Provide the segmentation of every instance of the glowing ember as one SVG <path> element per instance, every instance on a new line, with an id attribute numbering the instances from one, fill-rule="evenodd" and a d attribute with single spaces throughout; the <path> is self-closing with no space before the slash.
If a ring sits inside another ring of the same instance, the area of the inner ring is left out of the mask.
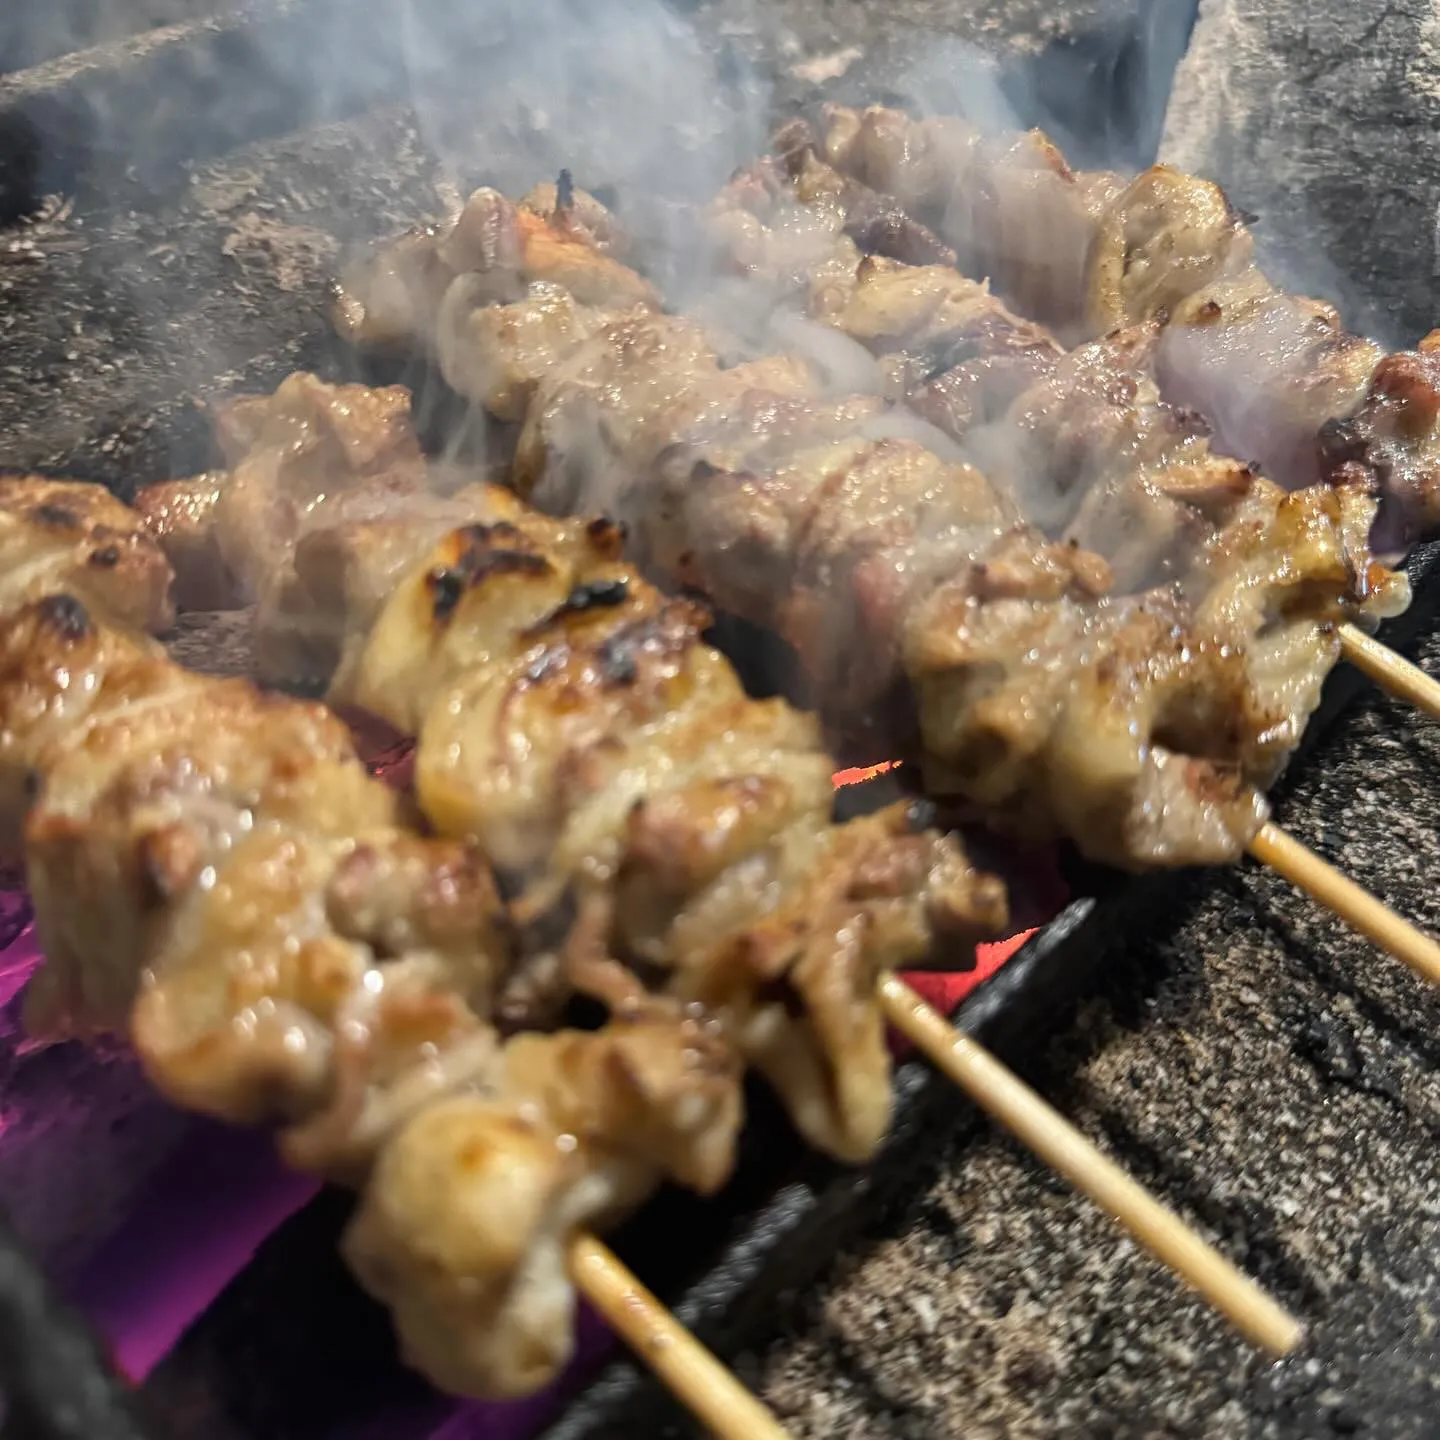
<path id="1" fill-rule="evenodd" d="M 887 761 L 868 767 L 852 768 L 837 772 L 832 777 L 832 782 L 836 789 L 862 783 L 900 768 L 901 761 Z"/>

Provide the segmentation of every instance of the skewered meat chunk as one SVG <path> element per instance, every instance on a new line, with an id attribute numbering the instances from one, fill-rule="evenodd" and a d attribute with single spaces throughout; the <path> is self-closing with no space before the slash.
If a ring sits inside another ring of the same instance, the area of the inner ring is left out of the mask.
<path id="1" fill-rule="evenodd" d="M 606 1224 L 635 1207 L 662 1176 L 708 1194 L 728 1175 L 741 1106 L 733 1052 L 696 1020 L 676 1022 L 641 1015 L 617 1020 L 600 1033 L 516 1036 L 496 1052 L 480 1086 L 430 1106 L 383 1147 L 344 1242 L 347 1259 L 369 1289 L 393 1308 L 403 1353 L 446 1389 L 502 1396 L 530 1393 L 552 1378 L 570 1356 L 575 1299 L 566 1268 L 566 1242 L 578 1229 Z"/>
<path id="2" fill-rule="evenodd" d="M 165 633 L 174 623 L 174 607 L 170 592 L 172 573 L 166 558 L 136 514 L 99 485 L 22 476 L 0 477 L 0 607 L 11 607 L 63 591 L 82 597 L 115 621 L 139 632 Z"/>
<path id="3" fill-rule="evenodd" d="M 257 598 L 285 569 L 291 551 L 317 510 L 358 491 L 368 500 L 378 493 L 399 499 L 425 491 L 424 459 L 409 423 L 409 396 L 397 387 L 382 389 L 348 385 L 339 396 L 310 375 L 290 376 L 271 398 L 233 400 L 217 413 L 215 429 L 230 470 L 216 503 L 215 530 L 222 556 L 250 598 Z"/>
<path id="4" fill-rule="evenodd" d="M 1250 235 L 1217 186 L 1158 164 L 1128 182 L 1108 172 L 1074 172 L 1041 132 L 991 138 L 954 116 L 917 120 L 895 110 L 872 106 L 862 111 L 831 105 L 824 108 L 819 151 L 833 167 L 892 197 L 951 244 L 965 273 L 990 277 L 1007 300 L 1072 343 L 1154 317 L 1207 284 L 1247 267 L 1254 249 Z"/>
<path id="5" fill-rule="evenodd" d="M 1326 424 L 1357 412 L 1384 350 L 1375 343 L 1345 332 L 1333 307 L 1280 292 L 1254 268 L 1195 292 L 1172 310 L 1157 347 L 1156 372 L 1162 393 L 1176 403 L 1194 408 L 1211 419 L 1216 447 L 1258 464 L 1265 474 L 1294 489 L 1320 480 L 1316 437 Z"/>
<path id="6" fill-rule="evenodd" d="M 579 918 L 569 940 L 571 973 L 585 972 L 585 943 L 660 972 L 668 993 L 715 1008 L 749 1060 L 777 1087 L 806 1139 L 846 1159 L 868 1155 L 889 1121 L 890 1091 L 874 984 L 881 969 L 922 961 L 937 936 L 968 944 L 1004 923 L 1003 896 L 996 882 L 971 871 L 954 841 L 912 830 L 900 811 L 830 826 L 832 760 L 820 749 L 816 724 L 779 701 L 751 701 L 726 662 L 700 640 L 707 617 L 695 605 L 661 597 L 621 558 L 619 530 L 601 522 L 555 521 L 533 514 L 524 520 L 459 530 L 420 558 L 363 639 L 348 650 L 331 695 L 417 735 L 416 788 L 420 805 L 440 833 L 474 838 L 517 885 L 516 914 L 539 917 L 573 895 Z M 602 967 L 592 980 L 612 1004 L 625 1000 Z"/>
<path id="7" fill-rule="evenodd" d="M 257 598 L 254 657 L 258 678 L 298 686 L 323 686 L 336 666 L 344 637 L 325 628 L 336 607 L 319 602 L 295 574 L 294 554 L 309 533 L 342 523 L 369 537 L 369 545 L 354 552 L 361 565 L 344 579 L 351 586 L 349 615 L 368 593 L 372 612 L 395 578 L 396 559 L 387 543 L 395 518 L 403 517 L 408 538 L 424 522 L 431 542 L 458 524 L 501 517 L 516 503 L 506 491 L 479 483 L 450 488 L 440 467 L 427 464 L 410 425 L 408 392 L 355 385 L 331 386 L 303 373 L 290 376 L 272 395 L 247 397 L 216 407 L 214 428 L 232 468 L 227 472 L 143 487 L 136 506 L 176 566 L 178 593 L 185 608 L 235 608 Z M 339 584 L 341 579 L 312 572 L 312 580 Z"/>
<path id="8" fill-rule="evenodd" d="M 1387 355 L 1374 370 L 1361 407 L 1349 418 L 1336 416 L 1321 429 L 1318 448 L 1322 470 L 1332 481 L 1365 487 L 1383 495 L 1388 514 L 1382 515 L 1382 542 L 1398 547 L 1416 537 L 1434 535 L 1440 528 L 1440 353 L 1433 332 L 1413 351 Z"/>
<path id="9" fill-rule="evenodd" d="M 487 1021 L 510 969 L 510 946 L 491 874 L 468 843 L 422 837 L 398 825 L 399 798 L 360 764 L 344 726 L 324 709 L 178 670 L 155 645 L 100 624 L 75 597 L 57 594 L 13 608 L 0 622 L 0 776 L 8 793 L 37 776 L 36 799 L 25 828 L 27 872 L 47 960 L 27 995 L 27 1026 L 35 1033 L 84 1033 L 127 1026 L 149 1077 L 175 1102 L 234 1121 L 280 1121 L 282 1148 L 292 1162 L 365 1191 L 346 1246 L 362 1279 L 394 1305 L 408 1358 L 438 1382 L 468 1394 L 520 1394 L 549 1379 L 570 1354 L 574 1300 L 559 1256 L 575 1228 L 615 1220 L 667 1177 L 709 1191 L 728 1176 L 741 1110 L 738 1057 L 717 1026 L 669 1001 L 642 996 L 609 1029 L 501 1038 Z M 444 1197 L 416 1195 L 416 1177 L 442 1180 Z M 410 1227 L 450 1215 L 450 1224 L 420 1234 Z"/>
<path id="10" fill-rule="evenodd" d="M 1111 584 L 1107 565 L 1070 543 L 1052 547 L 1018 520 L 1009 498 L 971 470 L 885 432 L 894 422 L 868 397 L 820 402 L 820 382 L 797 366 L 785 391 L 740 382 L 693 324 L 631 310 L 598 320 L 551 374 L 526 377 L 535 394 L 522 431 L 515 477 L 550 509 L 572 509 L 597 494 L 637 524 L 637 552 L 670 580 L 700 585 L 727 609 L 778 627 L 797 647 L 825 702 L 877 701 L 913 656 L 915 692 L 945 687 L 948 652 L 961 672 L 974 636 L 995 634 L 987 606 L 1021 598 L 1071 643 L 1082 633 L 1088 640 L 1047 690 L 1031 672 L 1033 642 L 1022 626 L 988 655 L 987 681 L 1022 702 L 1034 693 L 1033 733 L 973 731 L 967 718 L 922 703 L 919 751 L 934 787 L 955 786 L 993 822 L 1035 830 L 1058 826 L 1094 857 L 1129 865 L 1217 860 L 1238 854 L 1264 817 L 1249 766 L 1263 750 L 1253 727 L 1275 725 L 1242 664 L 1201 665 L 1188 658 L 1213 638 L 1190 630 L 1194 611 L 1183 598 L 1162 593 L 1138 608 L 1096 599 Z M 1134 728 L 1125 768 L 1092 777 L 1084 746 L 1059 747 L 1070 714 L 1101 724 L 1102 706 Z M 1159 630 L 1184 662 L 1179 669 L 1139 664 L 1135 635 L 1156 630 L 1151 611 L 1170 617 Z M 1173 720 L 1204 689 L 1210 712 L 1243 717 L 1212 736 Z M 518 330 L 522 301 L 499 307 L 487 330 L 492 345 Z M 1059 782 L 1090 798 L 1062 811 L 1049 794 Z M 949 649 L 914 634 L 923 625 L 951 625 Z M 964 603 L 927 611 L 927 597 L 947 585 Z M 1012 735 L 1006 765 L 995 766 L 994 734 Z M 891 517 L 881 526 L 870 523 L 881 495 Z M 1174 754 L 1167 740 L 1179 735 L 1197 748 Z M 1205 490 L 1183 467 L 1176 484 Z M 500 351 L 484 363 L 503 367 L 512 358 Z M 1011 778 L 998 788 L 987 783 L 992 770 Z M 1169 795 L 1178 786 L 1191 799 L 1188 807 Z M 1099 824 L 1096 795 L 1110 808 Z"/>

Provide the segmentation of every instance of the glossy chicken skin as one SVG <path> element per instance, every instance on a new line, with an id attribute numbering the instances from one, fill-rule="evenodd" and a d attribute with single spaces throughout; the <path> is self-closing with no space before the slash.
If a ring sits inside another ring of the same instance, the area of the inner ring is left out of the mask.
<path id="1" fill-rule="evenodd" d="M 0 608 L 64 591 L 94 604 L 107 617 L 140 633 L 164 634 L 173 624 L 175 611 L 171 593 L 172 571 L 163 552 L 136 514 L 99 485 L 26 476 L 0 476 Z"/>
<path id="2" fill-rule="evenodd" d="M 49 1036 L 126 1028 L 150 1079 L 175 1103 L 232 1121 L 280 1123 L 282 1151 L 293 1164 L 362 1188 L 362 1203 L 345 1245 L 359 1276 L 393 1308 L 408 1358 L 437 1382 L 464 1394 L 514 1396 L 548 1381 L 571 1353 L 574 1301 L 562 1254 L 575 1229 L 614 1221 L 665 1178 L 710 1191 L 728 1175 L 741 1113 L 739 1057 L 718 1026 L 672 1002 L 634 995 L 617 1021 L 599 1032 L 501 1035 L 490 1022 L 516 972 L 509 925 L 488 868 L 468 842 L 423 837 L 400 824 L 400 798 L 360 764 L 346 728 L 325 709 L 181 671 L 155 645 L 102 625 L 74 597 L 58 594 L 14 608 L 0 623 L 0 776 L 8 793 L 24 789 L 33 801 L 25 826 L 25 863 L 47 961 L 27 993 L 26 1028 Z M 415 1185 L 442 1175 L 439 1195 Z"/>
<path id="3" fill-rule="evenodd" d="M 1004 923 L 1003 894 L 995 881 L 971 871 L 955 841 L 913 829 L 903 809 L 839 826 L 829 824 L 833 760 L 821 749 L 816 723 L 780 702 L 748 699 L 727 662 L 699 638 L 708 618 L 695 605 L 661 596 L 622 557 L 619 531 L 604 522 L 556 521 L 533 515 L 522 522 L 470 527 L 449 537 L 406 577 L 368 634 L 348 650 L 331 695 L 417 735 L 416 794 L 439 833 L 473 838 L 511 878 L 518 915 L 539 917 L 573 894 L 579 919 L 566 940 L 565 966 L 618 1005 L 634 982 L 603 963 L 612 954 L 660 972 L 666 992 L 719 1013 L 745 1055 L 775 1085 L 807 1140 L 846 1159 L 868 1156 L 888 1123 L 891 1089 L 874 986 L 881 969 L 922 961 L 936 943 L 968 944 Z"/>
<path id="4" fill-rule="evenodd" d="M 699 587 L 726 609 L 777 629 L 792 642 L 830 715 L 879 710 L 902 676 L 919 703 L 919 757 L 932 790 L 962 797 L 1000 827 L 1067 835 L 1095 858 L 1132 866 L 1210 862 L 1238 855 L 1266 814 L 1258 789 L 1274 777 L 1276 734 L 1298 735 L 1332 655 L 1336 616 L 1385 613 L 1403 601 L 1403 586 L 1354 565 L 1318 561 L 1314 588 L 1271 551 L 1268 589 L 1249 558 L 1234 579 L 1247 604 L 1201 612 L 1201 591 L 1250 533 L 1282 534 L 1281 495 L 1234 461 L 1208 455 L 1201 435 L 1177 437 L 1159 410 L 1135 405 L 1144 333 L 1074 360 L 1051 353 L 1003 418 L 1026 406 L 1034 463 L 987 465 L 1002 485 L 901 435 L 880 397 L 829 398 L 811 366 L 777 355 L 726 368 L 699 325 L 645 310 L 594 313 L 572 334 L 567 354 L 524 378 L 531 398 L 517 452 L 515 479 L 548 509 L 571 510 L 596 501 L 634 520 L 636 553 L 670 581 Z M 882 335 L 904 331 L 902 318 L 997 313 L 970 281 L 925 265 L 920 300 L 893 259 L 877 271 L 897 278 Z M 533 363 L 502 345 L 533 298 L 486 308 L 486 367 Z M 1129 534 L 1113 556 L 1125 582 L 1166 588 L 1112 600 L 1116 569 L 1084 548 L 1081 535 Z M 1360 544 L 1364 495 L 1353 489 L 1332 521 L 1330 546 Z M 766 223 L 752 206 L 748 258 L 764 279 Z M 1118 743 L 1104 757 L 1064 737 L 1109 728 Z M 876 759 L 896 750 L 897 733 L 880 727 Z M 1232 536 L 1214 518 L 1227 505 L 1241 528 Z M 1188 723 L 1188 714 L 1227 716 L 1221 728 Z M 1300 627 L 1289 611 L 1299 596 L 1313 603 Z M 1020 518 L 1038 508 L 1053 541 Z M 1254 673 L 1238 656 L 1253 647 Z"/>

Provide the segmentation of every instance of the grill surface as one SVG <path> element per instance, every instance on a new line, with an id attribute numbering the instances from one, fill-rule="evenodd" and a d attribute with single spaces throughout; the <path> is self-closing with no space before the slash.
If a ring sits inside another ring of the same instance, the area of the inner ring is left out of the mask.
<path id="1" fill-rule="evenodd" d="M 1317 1244 L 1313 1266 L 1267 1203 L 1264 1154 L 1234 1152 L 1232 1174 L 1212 1173 L 1207 1145 L 1153 1119 L 1166 1097 L 1109 1099 L 1086 1116 L 1145 1178 L 1201 1216 L 1287 1301 L 1313 1317 L 1331 1308 L 1323 1288 L 1341 1262 L 1392 1306 L 1369 1325 L 1357 1303 L 1337 1304 L 1318 1353 L 1257 1384 L 1229 1339 L 1187 1305 L 1181 1326 L 1200 1361 L 1163 1349 L 1175 1300 L 1084 1206 L 1016 1167 L 993 1141 L 976 1150 L 968 1110 L 922 1069 L 906 1071 L 904 1117 L 885 1159 L 864 1176 L 843 1175 L 810 1159 L 751 1166 L 731 1210 L 667 1201 L 674 1251 L 631 1238 L 629 1250 L 705 1338 L 729 1353 L 772 1332 L 786 1291 L 801 1291 L 862 1224 L 881 1240 L 905 1234 L 896 1263 L 883 1243 L 820 1309 L 799 1310 L 802 1337 L 769 1360 L 771 1394 L 821 1434 L 955 1434 L 973 1391 L 997 1434 L 1197 1434 L 1205 1424 L 1197 1394 L 1231 1405 L 1226 1433 L 1342 1434 L 1358 1402 L 1387 1435 L 1422 1434 L 1425 1339 L 1415 1333 L 1411 1301 L 1436 1300 L 1372 1227 L 1348 1256 Z M 49 33 L 0 29 L 0 68 L 61 56 L 0 83 L 0 211 L 29 218 L 0 233 L 0 464 L 99 479 L 119 489 L 204 464 L 209 445 L 193 400 L 217 390 L 270 385 L 297 366 L 340 374 L 346 363 L 323 321 L 327 279 L 342 245 L 402 226 L 436 207 L 445 173 L 404 93 L 396 10 L 380 10 L 344 82 L 317 93 L 298 82 L 296 57 L 334 43 L 352 10 L 337 0 L 266 0 L 241 19 L 205 19 L 209 6 L 177 4 L 151 18 L 182 23 L 73 59 Z M 402 1440 L 393 1406 L 423 1420 L 423 1389 L 394 1368 L 382 1319 L 344 1281 L 331 1245 L 345 1202 L 326 1196 L 285 1227 L 146 1387 L 155 1434 Z M 1128 888 L 1002 974 L 969 1015 L 1004 1052 L 1076 1101 L 1075 1069 L 1089 1065 L 1096 1029 L 1080 1029 L 1041 1065 L 1033 1036 L 1066 1018 L 1114 954 L 1097 1013 L 1107 1039 L 1158 1015 L 1163 1063 L 1131 1062 L 1142 1087 L 1182 1092 L 1183 1049 L 1167 1037 L 1208 1014 L 1192 1002 L 1209 924 L 1237 935 L 1258 925 L 1249 881 L 1227 877 L 1148 881 Z M 1006 52 L 1002 89 L 1087 158 L 1148 159 L 1152 114 L 1141 81 L 1164 81 L 1193 7 L 1154 5 L 1148 29 L 1122 0 L 1021 14 L 997 2 L 972 6 L 962 28 Z M 1440 1013 L 1402 984 L 1344 978 L 1381 961 L 1310 923 L 1289 945 L 1276 1027 L 1299 1027 L 1282 1042 L 1317 1074 L 1315 1093 L 1294 1096 L 1299 1137 L 1329 1089 L 1383 1096 L 1386 1082 L 1347 1077 L 1346 1044 L 1364 1059 L 1370 1039 L 1407 1059 L 1427 1055 Z M 815 93 L 791 62 L 855 45 L 865 53 L 825 89 L 840 97 L 887 98 L 926 51 L 930 6 L 919 0 L 878 19 L 864 5 L 696 4 L 695 22 L 736 60 L 785 53 L 771 97 L 778 112 Z M 619 1364 L 550 1432 L 554 1439 L 641 1433 L 672 1410 L 627 1362 Z M 460 165 L 461 181 L 502 180 L 525 167 L 524 138 L 484 125 Z M 1294 818 L 1306 839 L 1351 834 L 1345 799 L 1304 778 Z M 1434 1095 L 1420 1084 L 1354 1122 L 1418 1124 L 1436 1134 Z M 958 1261 L 971 1310 L 909 1308 Z M 1024 1201 L 991 1227 L 986 1177 L 1016 1184 Z M 1064 1273 L 1084 1246 L 1123 1296 L 1094 1298 L 1096 1271 Z M 215 664 L 230 629 L 192 631 L 186 651 Z M 1093 1328 L 1071 1347 L 1053 1333 L 1077 1305 Z M 1037 1340 L 1018 1345 L 1002 1322 L 1019 1301 Z M 1210 1040 L 1257 1104 L 1242 1052 Z M 1439 597 L 1429 585 L 1403 626 L 1424 628 Z M 1258 892 L 1293 924 L 1306 914 L 1271 888 Z M 1128 1304 L 1121 1343 L 1092 1329 Z M 964 1334 L 936 1352 L 935 1314 Z M 942 1174 L 934 1176 L 936 1134 L 954 1135 Z M 1176 1401 L 1158 1383 L 1162 1360 L 1179 1375 Z M 1422 894 L 1406 895 L 1407 910 L 1434 923 Z M 42 1327 L 73 1348 L 73 1331 L 47 1318 Z M 1003 1259 L 983 1257 L 988 1228 Z M 1339 675 L 1335 704 L 1356 686 Z M 913 1361 L 885 1353 L 903 1339 Z M 497 41 L 476 39 L 481 62 Z"/>

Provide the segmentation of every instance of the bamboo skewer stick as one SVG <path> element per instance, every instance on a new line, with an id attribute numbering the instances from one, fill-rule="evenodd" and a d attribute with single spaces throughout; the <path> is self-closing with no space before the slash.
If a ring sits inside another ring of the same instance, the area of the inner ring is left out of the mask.
<path id="1" fill-rule="evenodd" d="M 879 993 L 885 1013 L 892 1024 L 985 1111 L 1126 1228 L 1132 1236 L 1231 1321 L 1249 1341 L 1278 1357 L 1290 1352 L 1304 1334 L 1299 1322 L 1086 1138 L 1026 1084 L 892 973 L 880 978 Z"/>
<path id="2" fill-rule="evenodd" d="M 571 1242 L 567 1258 L 571 1279 L 616 1333 L 620 1335 L 702 1425 L 721 1440 L 787 1440 L 787 1434 L 769 1410 L 685 1328 L 600 1240 L 584 1233 Z"/>
<path id="3" fill-rule="evenodd" d="M 1440 944 L 1411 924 L 1319 856 L 1272 823 L 1266 823 L 1249 846 L 1251 855 L 1319 902 L 1383 950 L 1400 959 L 1425 980 L 1440 986 Z"/>
<path id="4" fill-rule="evenodd" d="M 1436 718 L 1440 718 L 1440 682 L 1406 659 L 1352 625 L 1340 627 L 1341 655 L 1388 693 L 1415 706 Z"/>

